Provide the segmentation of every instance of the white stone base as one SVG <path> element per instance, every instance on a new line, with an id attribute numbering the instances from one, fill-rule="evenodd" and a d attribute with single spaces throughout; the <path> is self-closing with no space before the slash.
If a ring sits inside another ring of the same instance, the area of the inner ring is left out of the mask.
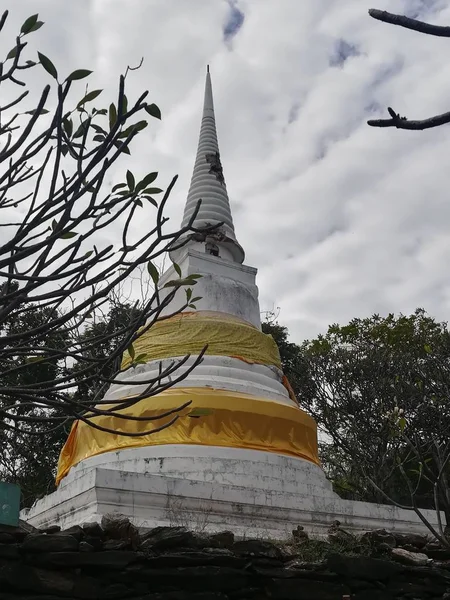
<path id="1" fill-rule="evenodd" d="M 321 470 L 306 461 L 265 453 L 227 449 L 228 454 L 219 458 L 208 457 L 204 449 L 198 449 L 196 460 L 192 461 L 193 447 L 189 447 L 189 457 L 182 458 L 183 446 L 164 447 L 165 457 L 160 459 L 148 452 L 156 448 L 143 448 L 140 456 L 130 450 L 93 457 L 71 470 L 56 492 L 37 502 L 22 518 L 38 528 L 55 524 L 64 528 L 90 521 L 100 521 L 103 515 L 110 513 L 120 513 L 129 517 L 138 527 L 145 529 L 157 526 L 183 525 L 192 529 L 211 532 L 230 529 L 238 536 L 286 539 L 297 525 L 303 525 L 309 533 L 323 535 L 334 520 L 339 520 L 344 528 L 350 531 L 359 532 L 380 528 L 402 532 L 429 533 L 415 513 L 389 506 L 342 500 L 333 493 Z M 425 516 L 436 525 L 436 516 L 431 510 Z M 241 453 L 248 453 L 245 461 Z M 210 455 L 215 448 L 208 448 Z"/>

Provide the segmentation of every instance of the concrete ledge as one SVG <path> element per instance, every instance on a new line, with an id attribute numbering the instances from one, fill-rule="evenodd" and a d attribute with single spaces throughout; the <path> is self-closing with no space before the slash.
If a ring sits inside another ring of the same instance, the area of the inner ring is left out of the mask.
<path id="1" fill-rule="evenodd" d="M 116 512 L 126 515 L 139 527 L 145 529 L 157 526 L 180 525 L 211 532 L 230 529 L 238 536 L 286 539 L 297 525 L 303 525 L 308 532 L 318 535 L 324 534 L 335 519 L 339 520 L 344 528 L 354 532 L 360 532 L 381 528 L 393 531 L 409 533 L 428 533 L 427 529 L 414 513 L 390 506 L 348 501 L 331 497 L 310 496 L 263 490 L 253 490 L 239 486 L 195 481 L 150 474 L 141 474 L 101 468 L 94 468 L 38 502 L 21 517 L 34 526 L 41 527 L 57 524 L 63 528 L 89 521 L 100 521 L 103 515 Z M 436 524 L 436 515 L 431 511 L 426 511 L 426 516 L 432 523 Z"/>

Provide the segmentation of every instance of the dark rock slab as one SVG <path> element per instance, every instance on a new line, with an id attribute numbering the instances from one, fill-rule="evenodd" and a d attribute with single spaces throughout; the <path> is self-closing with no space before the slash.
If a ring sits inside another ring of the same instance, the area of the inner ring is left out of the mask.
<path id="1" fill-rule="evenodd" d="M 145 550 L 160 551 L 173 548 L 192 547 L 196 547 L 196 539 L 193 533 L 189 531 L 184 527 L 157 527 L 144 534 L 141 538 L 140 549 Z"/>
<path id="2" fill-rule="evenodd" d="M 403 572 L 403 566 L 395 563 L 379 559 L 361 556 L 346 556 L 333 554 L 328 557 L 326 564 L 328 570 L 343 576 L 349 579 L 363 579 L 369 581 L 377 580 L 378 581 L 385 581 L 397 574 Z"/>
<path id="3" fill-rule="evenodd" d="M 317 582 L 306 580 L 302 580 L 286 579 L 282 580 L 274 579 L 266 586 L 270 597 L 274 600 L 340 600 L 346 595 L 350 595 L 350 589 L 346 586 L 340 583 Z"/>
<path id="4" fill-rule="evenodd" d="M 104 537 L 104 533 L 102 528 L 101 528 L 100 524 L 94 522 L 92 523 L 85 523 L 81 525 L 85 535 L 86 536 L 102 538 Z"/>
<path id="5" fill-rule="evenodd" d="M 238 541 L 233 544 L 232 551 L 239 556 L 248 556 L 263 557 L 281 560 L 283 559 L 283 554 L 279 547 L 272 543 L 264 540 L 241 540 L 243 541 Z"/>
<path id="6" fill-rule="evenodd" d="M 234 568 L 244 568 L 248 561 L 246 558 L 238 557 L 229 550 L 218 548 L 213 549 L 191 550 L 182 552 L 170 551 L 156 555 L 149 555 L 142 557 L 139 563 L 149 568 L 174 568 L 188 566 L 198 566 L 205 565 L 226 566 Z"/>
<path id="7" fill-rule="evenodd" d="M 84 537 L 85 533 L 81 526 L 76 525 L 57 533 L 57 535 L 65 536 L 69 535 L 73 537 L 78 541 L 81 541 Z"/>
<path id="8" fill-rule="evenodd" d="M 60 552 L 78 551 L 79 543 L 72 535 L 66 535 L 62 533 L 53 535 L 41 534 L 32 534 L 28 536 L 23 543 L 21 549 L 22 553 Z"/>
<path id="9" fill-rule="evenodd" d="M 88 553 L 86 552 L 67 552 L 59 552 L 41 553 L 37 555 L 28 555 L 28 563 L 32 562 L 32 564 L 54 569 L 66 569 L 84 567 L 91 569 L 122 569 L 139 560 L 139 556 L 136 552 L 120 551 L 109 551 Z"/>
<path id="10" fill-rule="evenodd" d="M 20 556 L 19 550 L 19 546 L 15 544 L 0 544 L 0 559 L 14 560 L 18 560 Z"/>
<path id="11" fill-rule="evenodd" d="M 402 547 L 406 545 L 409 546 L 413 546 L 419 549 L 421 549 L 425 547 L 429 540 L 425 535 L 418 534 L 414 533 L 406 534 L 397 533 L 393 533 L 394 537 L 395 537 L 396 545 Z"/>
<path id="12" fill-rule="evenodd" d="M 61 527 L 57 525 L 53 525 L 48 527 L 42 528 L 39 529 L 40 533 L 51 534 L 57 533 L 61 531 Z"/>
<path id="13" fill-rule="evenodd" d="M 18 598 L 20 598 L 19 592 L 31 592 L 34 594 L 48 594 L 68 596 L 72 593 L 74 585 L 74 574 L 71 572 L 56 571 L 38 568 L 16 562 L 12 562 L 0 566 L 0 590 L 5 588 L 11 590 L 17 590 L 18 594 Z"/>

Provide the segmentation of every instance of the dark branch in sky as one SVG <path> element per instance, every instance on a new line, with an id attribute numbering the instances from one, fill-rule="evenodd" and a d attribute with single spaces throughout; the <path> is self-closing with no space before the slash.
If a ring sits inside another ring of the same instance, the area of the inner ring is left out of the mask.
<path id="1" fill-rule="evenodd" d="M 395 25 L 430 35 L 442 37 L 450 37 L 450 27 L 433 25 L 402 15 L 395 14 L 376 9 L 369 9 L 369 15 L 373 18 L 386 23 Z"/>

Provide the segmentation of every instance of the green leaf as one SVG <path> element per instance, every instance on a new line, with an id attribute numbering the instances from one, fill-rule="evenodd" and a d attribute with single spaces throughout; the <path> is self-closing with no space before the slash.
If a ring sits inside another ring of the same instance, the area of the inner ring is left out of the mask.
<path id="1" fill-rule="evenodd" d="M 152 104 L 146 106 L 145 109 L 148 114 L 153 117 L 159 119 L 161 119 L 161 112 L 159 108 L 156 104 L 152 103 Z"/>
<path id="2" fill-rule="evenodd" d="M 63 125 L 66 135 L 70 138 L 73 132 L 73 123 L 71 119 L 66 118 L 63 122 Z"/>
<path id="3" fill-rule="evenodd" d="M 66 81 L 73 81 L 82 79 L 88 76 L 92 73 L 92 71 L 84 69 L 78 69 L 71 73 L 66 79 Z"/>
<path id="4" fill-rule="evenodd" d="M 38 13 L 27 18 L 24 22 L 21 27 L 20 33 L 25 35 L 26 34 L 30 32 L 37 22 L 38 18 Z"/>
<path id="5" fill-rule="evenodd" d="M 93 100 L 99 96 L 102 92 L 104 90 L 99 89 L 98 90 L 94 90 L 88 93 L 83 99 L 78 102 L 77 107 L 80 107 L 86 103 Z"/>
<path id="6" fill-rule="evenodd" d="M 93 250 L 91 250 L 87 252 L 86 253 L 83 258 L 88 258 L 93 254 Z"/>
<path id="7" fill-rule="evenodd" d="M 424 348 L 425 352 L 428 354 L 430 354 L 432 351 L 432 349 L 430 345 L 426 344 L 425 343 Z"/>
<path id="8" fill-rule="evenodd" d="M 37 109 L 32 109 L 34 110 L 27 111 L 23 114 L 26 114 L 33 115 L 37 113 Z M 39 115 L 49 114 L 49 110 L 45 109 L 42 109 L 39 111 Z"/>
<path id="9" fill-rule="evenodd" d="M 168 281 L 164 286 L 164 288 L 169 287 L 178 287 L 187 286 L 185 285 L 191 286 L 196 284 L 196 281 L 191 280 L 188 278 L 183 278 L 185 279 L 172 280 Z"/>
<path id="10" fill-rule="evenodd" d="M 45 360 L 45 357 L 33 356 L 32 357 L 28 357 L 25 359 L 27 363 L 34 363 L 41 362 Z"/>
<path id="11" fill-rule="evenodd" d="M 6 60 L 15 58 L 17 54 L 18 50 L 18 49 L 17 45 L 16 47 L 12 48 L 9 52 L 6 58 Z"/>
<path id="12" fill-rule="evenodd" d="M 196 298 L 192 298 L 191 301 L 193 303 L 194 303 L 202 299 L 202 297 L 194 297 Z"/>
<path id="13" fill-rule="evenodd" d="M 150 194 L 158 194 L 163 192 L 163 190 L 159 188 L 145 188 L 147 189 L 143 190 L 143 193 Z"/>
<path id="14" fill-rule="evenodd" d="M 107 134 L 106 130 L 105 130 L 101 127 L 95 123 L 91 123 L 91 127 L 98 133 L 102 134 L 106 136 Z"/>
<path id="15" fill-rule="evenodd" d="M 154 264 L 150 261 L 147 264 L 147 269 L 155 285 L 157 285 L 159 280 L 159 273 L 157 269 Z"/>
<path id="16" fill-rule="evenodd" d="M 213 414 L 213 410 L 199 407 L 200 408 L 195 408 L 191 410 L 188 416 L 196 418 L 204 416 L 209 416 Z"/>
<path id="17" fill-rule="evenodd" d="M 84 120 L 86 121 L 82 121 L 80 125 L 76 131 L 73 135 L 73 139 L 78 138 L 83 136 L 88 126 L 88 119 Z"/>
<path id="18" fill-rule="evenodd" d="M 42 54 L 43 53 L 38 52 L 38 57 L 41 64 L 46 71 L 55 79 L 58 77 L 56 68 L 55 67 L 49 58 Z"/>
<path id="19" fill-rule="evenodd" d="M 134 201 L 136 205 L 141 206 L 139 207 L 143 207 L 143 203 L 142 202 L 139 198 Z"/>
<path id="20" fill-rule="evenodd" d="M 145 361 L 147 357 L 147 353 L 143 353 L 141 354 L 140 354 L 135 358 L 135 362 L 145 362 Z"/>
<path id="21" fill-rule="evenodd" d="M 198 279 L 203 277 L 203 275 L 199 274 L 190 274 L 188 277 L 191 279 Z"/>
<path id="22" fill-rule="evenodd" d="M 29 33 L 36 31 L 41 28 L 44 23 L 45 22 L 39 21 L 38 20 L 28 32 Z"/>
<path id="23" fill-rule="evenodd" d="M 67 232 L 61 235 L 61 239 L 69 239 L 74 237 L 79 234 L 76 233 L 78 232 L 72 231 L 71 232 Z"/>
<path id="24" fill-rule="evenodd" d="M 126 187 L 127 184 L 125 183 L 120 183 L 113 186 L 113 187 L 111 191 L 113 194 L 116 190 Z"/>
<path id="25" fill-rule="evenodd" d="M 189 288 L 185 290 L 187 301 L 189 302 L 191 298 L 192 294 L 192 290 L 193 289 Z"/>
<path id="26" fill-rule="evenodd" d="M 406 426 L 406 420 L 403 416 L 399 421 L 399 426 L 402 434 Z"/>
<path id="27" fill-rule="evenodd" d="M 117 120 L 117 111 L 115 106 L 112 102 L 109 108 L 109 124 L 110 130 L 113 128 Z"/>
<path id="28" fill-rule="evenodd" d="M 54 218 L 51 225 L 53 231 L 54 230 L 55 230 L 58 224 L 56 220 Z"/>
<path id="29" fill-rule="evenodd" d="M 135 187 L 135 179 L 133 174 L 129 169 L 126 174 L 126 176 L 128 187 L 131 192 L 134 191 Z"/>
<path id="30" fill-rule="evenodd" d="M 180 266 L 176 263 L 174 261 L 173 266 L 174 268 L 179 277 L 182 277 L 182 272 Z"/>
<path id="31" fill-rule="evenodd" d="M 154 199 L 149 196 L 141 196 L 151 202 L 155 207 L 158 207 L 158 205 L 155 199 Z"/>
<path id="32" fill-rule="evenodd" d="M 151 172 L 144 177 L 141 183 L 143 184 L 143 188 L 145 188 L 153 182 L 157 178 L 158 174 L 158 172 Z"/>
<path id="33" fill-rule="evenodd" d="M 95 134 L 97 135 L 93 136 L 93 141 L 99 142 L 103 142 L 105 140 L 105 136 L 102 134 Z"/>
<path id="34" fill-rule="evenodd" d="M 135 350 L 133 344 L 130 344 L 127 350 L 129 355 L 130 356 L 133 361 L 135 357 Z"/>
<path id="35" fill-rule="evenodd" d="M 122 139 L 127 138 L 130 134 L 135 133 L 135 134 L 142 130 L 146 128 L 148 124 L 147 121 L 141 121 L 137 123 L 128 127 L 124 130 L 120 132 L 117 136 L 118 139 Z"/>

